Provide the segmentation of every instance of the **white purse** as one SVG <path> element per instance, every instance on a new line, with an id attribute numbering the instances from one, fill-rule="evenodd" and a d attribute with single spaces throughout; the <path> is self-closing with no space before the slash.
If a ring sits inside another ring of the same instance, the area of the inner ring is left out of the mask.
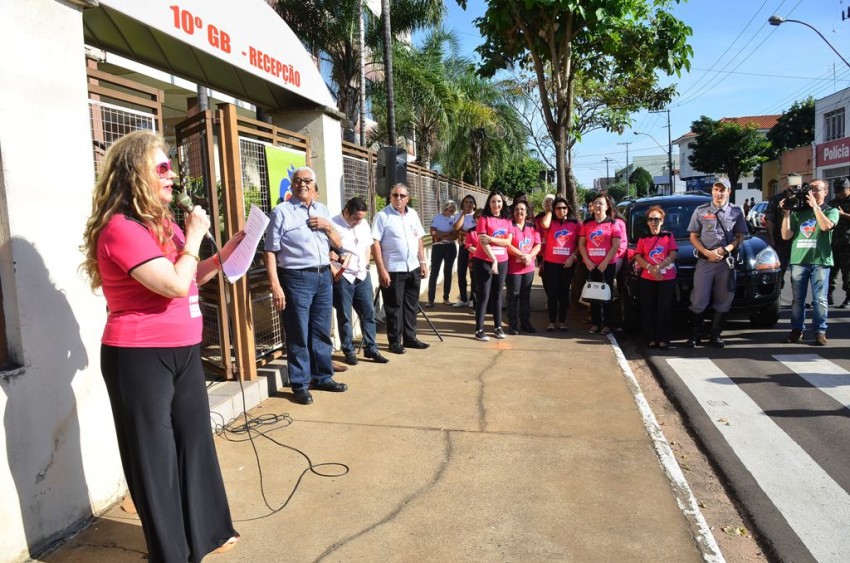
<path id="1" fill-rule="evenodd" d="M 592 303 L 605 303 L 611 301 L 611 289 L 609 285 L 603 282 L 591 281 L 587 281 L 582 290 L 581 297 L 582 300 Z"/>

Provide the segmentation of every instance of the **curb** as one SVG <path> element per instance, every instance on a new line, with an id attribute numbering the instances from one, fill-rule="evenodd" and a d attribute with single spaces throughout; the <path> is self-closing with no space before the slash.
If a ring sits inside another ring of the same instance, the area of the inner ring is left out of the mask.
<path id="1" fill-rule="evenodd" d="M 694 533 L 694 539 L 706 563 L 725 563 L 725 559 L 703 515 L 666 438 L 663 433 L 614 335 L 609 333 L 608 339 L 614 351 L 615 357 L 632 392 L 646 429 L 662 467 L 671 484 L 676 501 Z"/>

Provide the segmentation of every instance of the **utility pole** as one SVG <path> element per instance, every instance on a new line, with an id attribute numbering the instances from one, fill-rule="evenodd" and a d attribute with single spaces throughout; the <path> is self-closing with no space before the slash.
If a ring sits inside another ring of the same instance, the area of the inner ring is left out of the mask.
<path id="1" fill-rule="evenodd" d="M 387 92 L 387 119 L 388 145 L 394 148 L 397 144 L 395 114 L 392 56 L 392 39 L 390 15 L 390 0 L 381 0 L 383 37 L 384 39 L 384 76 Z"/>
<path id="2" fill-rule="evenodd" d="M 605 181 L 606 191 L 607 189 L 610 176 L 609 171 L 609 163 L 614 159 L 608 158 L 610 157 L 606 157 L 602 160 L 605 162 L 606 166 L 606 174 Z"/>
<path id="3" fill-rule="evenodd" d="M 630 142 L 621 142 L 616 144 L 621 145 L 626 145 L 626 168 L 627 190 L 627 197 L 631 196 L 630 195 L 630 180 L 629 157 L 629 145 L 633 142 L 629 141 Z"/>
<path id="4" fill-rule="evenodd" d="M 665 110 L 653 111 L 649 113 L 667 113 L 668 143 L 668 170 L 669 174 L 670 194 L 674 193 L 673 175 L 672 152 L 671 127 L 670 118 L 670 109 Z"/>

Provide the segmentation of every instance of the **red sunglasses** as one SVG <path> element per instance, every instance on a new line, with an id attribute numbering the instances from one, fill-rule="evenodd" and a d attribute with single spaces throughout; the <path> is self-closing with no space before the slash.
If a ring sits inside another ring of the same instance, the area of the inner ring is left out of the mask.
<path id="1" fill-rule="evenodd" d="M 172 166 L 170 161 L 165 161 L 167 162 L 160 163 L 156 165 L 155 170 L 158 176 L 163 179 L 168 177 L 168 173 L 172 171 Z"/>

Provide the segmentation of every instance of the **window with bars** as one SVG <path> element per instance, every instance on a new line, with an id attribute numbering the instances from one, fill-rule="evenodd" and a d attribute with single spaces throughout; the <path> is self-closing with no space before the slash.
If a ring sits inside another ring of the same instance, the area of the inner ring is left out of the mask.
<path id="1" fill-rule="evenodd" d="M 824 141 L 829 141 L 842 138 L 845 136 L 845 110 L 843 107 L 824 114 Z"/>

